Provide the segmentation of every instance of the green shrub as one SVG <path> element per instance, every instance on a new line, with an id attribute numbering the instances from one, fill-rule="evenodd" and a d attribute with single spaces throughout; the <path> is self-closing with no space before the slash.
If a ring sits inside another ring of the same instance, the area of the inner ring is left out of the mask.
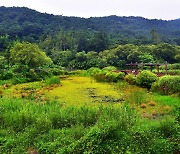
<path id="1" fill-rule="evenodd" d="M 99 72 L 93 75 L 93 78 L 98 82 L 105 82 L 106 80 L 106 76 L 105 78 L 106 72 L 100 71 L 102 72 Z"/>
<path id="2" fill-rule="evenodd" d="M 30 69 L 29 72 L 26 73 L 26 78 L 30 79 L 29 80 L 30 82 L 31 80 L 31 82 L 40 80 L 40 78 L 34 70 L 35 69 Z"/>
<path id="3" fill-rule="evenodd" d="M 106 81 L 109 82 L 116 82 L 123 79 L 125 75 L 125 74 L 121 72 L 115 73 L 117 72 L 109 72 L 105 74 Z"/>
<path id="4" fill-rule="evenodd" d="M 168 64 L 168 69 L 172 70 L 176 69 L 180 69 L 180 64 L 179 63 L 176 63 L 172 64 Z M 161 66 L 160 67 L 161 70 L 165 70 L 165 65 L 163 65 Z"/>
<path id="5" fill-rule="evenodd" d="M 56 76 L 52 76 L 54 77 L 46 78 L 45 80 L 45 84 L 49 86 L 49 85 L 54 84 L 60 84 L 60 77 Z"/>
<path id="6" fill-rule="evenodd" d="M 13 78 L 14 77 L 14 73 L 10 70 L 3 70 L 0 75 L 0 80 L 8 80 Z"/>
<path id="7" fill-rule="evenodd" d="M 167 94 L 180 93 L 180 76 L 164 76 L 162 77 L 161 77 L 153 84 L 151 90 L 152 88 L 152 91 L 160 92 L 162 94 Z"/>
<path id="8" fill-rule="evenodd" d="M 87 70 L 88 74 L 91 76 L 100 72 L 101 72 L 101 69 L 100 69 L 96 67 L 91 67 L 91 68 Z"/>
<path id="9" fill-rule="evenodd" d="M 86 70 L 75 70 L 73 71 L 72 71 L 68 73 L 69 75 L 82 76 L 86 76 Z"/>
<path id="10" fill-rule="evenodd" d="M 60 68 L 51 68 L 51 73 L 55 76 L 60 75 L 64 75 L 62 73 L 66 72 Z"/>
<path id="11" fill-rule="evenodd" d="M 117 70 L 117 68 L 113 66 L 107 66 L 109 67 L 105 67 L 101 70 L 106 71 L 113 71 Z"/>
<path id="12" fill-rule="evenodd" d="M 159 78 L 156 76 L 157 75 L 149 71 L 144 70 L 144 71 L 141 72 L 137 75 L 136 80 L 137 84 L 142 87 L 146 87 L 146 88 L 150 89 L 152 84 L 154 83 L 152 82 L 154 82 Z"/>
<path id="13" fill-rule="evenodd" d="M 29 79 L 25 77 L 21 77 L 23 76 L 19 77 L 14 77 L 12 80 L 12 84 L 15 84 L 13 85 L 17 84 L 29 82 Z"/>
<path id="14" fill-rule="evenodd" d="M 132 84 L 132 85 L 136 83 L 136 78 L 133 74 L 130 74 L 126 75 L 124 79 L 126 79 L 124 80 L 130 84 Z"/>
<path id="15" fill-rule="evenodd" d="M 170 69 L 170 71 L 169 69 L 167 73 L 171 75 L 180 75 L 180 69 Z M 159 72 L 161 73 L 166 74 L 166 70 L 160 70 Z M 153 72 L 158 72 L 154 70 Z"/>
<path id="16" fill-rule="evenodd" d="M 173 75 L 180 75 L 180 69 L 175 69 L 171 70 L 168 70 L 168 74 Z"/>
<path id="17" fill-rule="evenodd" d="M 95 81 L 102 82 L 116 82 L 120 80 L 124 79 L 125 74 L 122 72 L 116 72 L 118 73 L 114 72 L 110 72 L 103 71 L 99 72 L 93 75 L 93 77 L 97 80 Z"/>

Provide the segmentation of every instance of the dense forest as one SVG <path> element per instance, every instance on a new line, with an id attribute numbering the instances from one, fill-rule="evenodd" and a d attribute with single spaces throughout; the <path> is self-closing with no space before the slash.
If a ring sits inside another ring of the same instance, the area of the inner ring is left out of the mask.
<path id="1" fill-rule="evenodd" d="M 73 38 L 77 38 L 80 40 L 86 38 L 85 41 L 93 39 L 94 35 L 98 32 L 104 32 L 108 37 L 111 45 L 118 44 L 125 44 L 129 43 L 138 44 L 147 44 L 163 42 L 168 43 L 180 45 L 180 19 L 170 21 L 158 20 L 155 19 L 151 20 L 140 17 L 120 17 L 116 16 L 100 17 L 82 18 L 76 17 L 56 16 L 44 13 L 40 13 L 36 11 L 27 8 L 11 7 L 13 8 L 0 7 L 0 35 L 4 35 L 7 34 L 14 38 L 24 39 L 28 41 L 35 41 L 37 42 L 44 39 L 49 35 L 53 35 L 57 33 L 62 30 L 67 33 L 70 33 Z M 77 43 L 81 44 L 80 42 Z M 78 48 L 81 49 L 81 47 Z"/>
<path id="2" fill-rule="evenodd" d="M 170 21 L 156 20 L 151 20 L 140 17 L 119 17 L 115 16 L 103 17 L 93 17 L 88 19 L 75 17 L 56 16 L 44 13 L 40 13 L 36 11 L 26 8 L 13 7 L 11 8 L 0 7 L 0 44 L 1 60 L 5 59 L 4 65 L 8 63 L 8 68 L 10 60 L 8 58 L 10 49 L 18 42 L 24 41 L 37 44 L 41 50 L 45 51 L 47 55 L 51 58 L 54 63 L 64 67 L 80 69 L 87 69 L 91 67 L 100 67 L 100 68 L 112 65 L 120 68 L 124 67 L 126 63 L 135 62 L 142 62 L 146 63 L 151 62 L 162 62 L 166 61 L 170 63 L 175 63 L 179 62 L 180 49 L 179 45 L 180 35 L 180 19 Z"/>
<path id="3" fill-rule="evenodd" d="M 0 7 L 0 58 L 1 72 L 5 72 L 1 74 L 1 78 L 12 78 L 12 72 L 24 72 L 24 76 L 28 76 L 30 69 L 31 69 L 31 76 L 35 76 L 32 72 L 38 70 L 44 66 L 49 67 L 63 67 L 67 69 L 87 69 L 94 67 L 103 68 L 109 66 L 113 66 L 119 69 L 124 69 L 127 63 L 162 63 L 167 62 L 172 64 L 180 62 L 180 46 L 178 46 L 180 37 L 180 19 L 170 21 L 156 20 L 151 20 L 140 17 L 116 17 L 118 16 L 84 18 L 74 17 L 57 16 L 39 12 L 26 8 L 13 7 L 9 8 L 4 7 Z M 13 69 L 17 67 L 16 71 Z"/>

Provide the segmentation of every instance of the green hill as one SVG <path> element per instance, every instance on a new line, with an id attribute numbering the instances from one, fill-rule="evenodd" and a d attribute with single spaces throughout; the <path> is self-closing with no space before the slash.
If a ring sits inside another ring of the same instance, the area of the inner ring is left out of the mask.
<path id="1" fill-rule="evenodd" d="M 37 11 L 22 7 L 23 8 L 17 7 L 10 7 L 8 8 L 4 7 L 0 7 L 0 35 L 8 34 L 12 37 L 27 38 L 32 38 L 33 40 L 37 40 L 43 35 L 50 34 L 54 34 L 58 31 L 63 28 L 64 30 L 85 31 L 93 33 L 100 31 L 107 33 L 111 39 L 115 42 L 123 44 L 128 43 L 136 43 L 139 41 L 143 44 L 151 43 L 152 35 L 152 31 L 157 34 L 161 41 L 180 45 L 180 19 L 168 21 L 162 20 L 157 20 L 155 19 L 151 20 L 140 17 L 120 17 L 116 16 L 100 17 L 83 18 L 77 17 L 55 16 L 55 15 L 37 12 Z"/>

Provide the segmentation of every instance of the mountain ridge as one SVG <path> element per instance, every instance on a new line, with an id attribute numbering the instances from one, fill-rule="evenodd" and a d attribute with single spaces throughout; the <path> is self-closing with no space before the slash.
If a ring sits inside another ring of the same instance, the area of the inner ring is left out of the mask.
<path id="1" fill-rule="evenodd" d="M 128 39 L 142 37 L 151 38 L 150 34 L 152 30 L 156 30 L 156 31 L 164 42 L 173 42 L 180 39 L 180 19 L 170 20 L 148 19 L 143 17 L 127 16 L 118 16 L 114 15 L 101 17 L 92 17 L 88 18 L 68 16 L 56 15 L 46 13 L 42 13 L 35 10 L 24 7 L 6 7 L 2 6 L 0 9 L 0 35 L 4 35 L 7 34 L 11 36 L 17 36 L 21 38 L 28 36 L 32 36 L 34 39 L 38 39 L 42 35 L 48 33 L 55 33 L 61 29 L 70 30 L 83 30 L 96 32 L 97 31 L 102 31 L 117 38 L 119 37 L 128 38 Z"/>
<path id="2" fill-rule="evenodd" d="M 175 19 L 171 19 L 167 20 L 168 19 L 163 19 L 151 18 L 151 19 L 146 17 L 140 16 L 131 16 L 133 15 L 129 16 L 123 16 L 125 15 L 121 16 L 113 14 L 111 15 L 100 16 L 94 17 L 96 16 L 88 17 L 73 16 L 66 16 L 62 14 L 60 15 L 59 13 L 59 15 L 51 13 L 44 12 L 38 11 L 37 10 L 26 7 L 18 7 L 14 6 L 12 7 L 0 6 L 0 8 L 10 9 L 13 8 L 21 9 L 25 9 L 37 12 L 42 14 L 46 14 L 56 16 L 70 17 L 81 18 L 85 19 L 94 18 L 101 18 L 114 16 L 119 17 L 125 17 L 130 18 L 132 17 L 137 18 L 141 18 L 149 20 L 154 20 L 169 21 L 180 20 L 180 18 Z"/>

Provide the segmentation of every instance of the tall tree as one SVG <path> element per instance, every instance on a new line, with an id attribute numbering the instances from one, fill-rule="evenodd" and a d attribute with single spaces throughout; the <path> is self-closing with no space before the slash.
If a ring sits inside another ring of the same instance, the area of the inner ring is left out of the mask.
<path id="1" fill-rule="evenodd" d="M 91 50 L 97 51 L 98 52 L 106 50 L 109 46 L 109 42 L 110 44 L 108 36 L 105 32 L 97 32 L 94 36 L 93 40 L 92 38 L 91 47 L 90 46 Z"/>
<path id="2" fill-rule="evenodd" d="M 10 51 L 10 55 L 11 61 L 13 64 L 25 65 L 29 67 L 30 68 L 35 68 L 39 66 L 50 64 L 52 63 L 51 59 L 48 57 L 46 55 L 43 51 L 39 49 L 39 47 L 35 44 L 33 44 L 25 42 L 16 42 L 15 44 Z"/>
<path id="3" fill-rule="evenodd" d="M 157 31 L 158 30 L 152 29 L 151 31 L 152 43 L 155 44 L 159 44 L 161 41 L 160 37 Z"/>

